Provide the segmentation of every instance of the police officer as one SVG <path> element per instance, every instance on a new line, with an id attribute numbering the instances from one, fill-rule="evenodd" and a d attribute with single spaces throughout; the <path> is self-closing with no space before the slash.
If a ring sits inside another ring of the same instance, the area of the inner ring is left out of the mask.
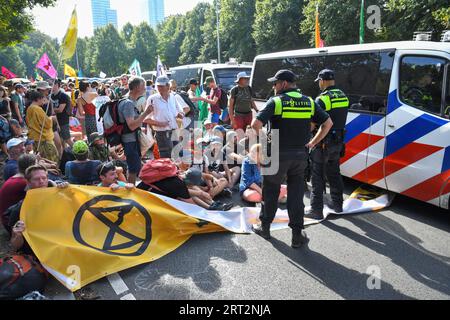
<path id="1" fill-rule="evenodd" d="M 271 175 L 265 174 L 263 169 L 263 185 L 262 189 L 263 197 L 263 203 L 260 218 L 262 223 L 253 229 L 255 233 L 266 239 L 270 239 L 270 226 L 276 214 L 281 184 L 287 176 L 287 187 L 288 191 L 287 206 L 290 221 L 289 225 L 292 229 L 292 247 L 297 248 L 309 241 L 304 230 L 304 206 L 303 202 L 304 190 L 304 174 L 307 166 L 308 148 L 312 148 L 324 138 L 332 126 L 332 122 L 329 116 L 320 108 L 315 108 L 315 104 L 312 98 L 301 94 L 295 83 L 297 77 L 291 70 L 279 70 L 273 78 L 268 79 L 273 85 L 276 96 L 268 101 L 264 109 L 259 112 L 252 123 L 252 128 L 259 132 L 265 124 L 270 124 L 269 135 L 275 130 L 279 130 L 279 141 L 271 141 L 279 145 L 279 155 L 271 155 L 271 163 L 278 161 L 278 173 Z M 321 126 L 311 141 L 311 121 Z"/>
<path id="2" fill-rule="evenodd" d="M 338 213 L 342 212 L 343 198 L 343 181 L 340 172 L 340 159 L 343 155 L 344 151 L 344 133 L 349 105 L 349 99 L 342 90 L 338 89 L 335 85 L 335 76 L 333 70 L 325 69 L 319 73 L 317 80 L 322 93 L 315 101 L 318 107 L 326 111 L 330 116 L 333 122 L 333 126 L 327 136 L 316 146 L 311 150 L 312 171 L 311 184 L 312 182 L 311 203 L 311 210 L 307 212 L 306 217 L 321 220 L 323 219 L 323 197 L 325 186 L 325 175 L 329 183 L 332 202 L 331 209 Z"/>

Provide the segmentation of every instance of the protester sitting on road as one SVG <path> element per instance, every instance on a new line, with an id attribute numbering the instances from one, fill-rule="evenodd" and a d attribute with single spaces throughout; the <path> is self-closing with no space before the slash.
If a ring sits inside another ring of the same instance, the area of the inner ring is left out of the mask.
<path id="1" fill-rule="evenodd" d="M 185 174 L 183 178 L 185 183 L 194 202 L 198 205 L 208 210 L 215 211 L 229 211 L 233 206 L 233 204 L 224 204 L 220 202 L 212 200 L 214 197 L 209 192 L 204 189 L 208 189 L 207 184 L 204 179 L 204 176 L 201 171 L 195 168 L 190 168 Z"/>
<path id="2" fill-rule="evenodd" d="M 261 172 L 260 170 L 263 157 L 261 144 L 256 144 L 251 147 L 249 155 L 245 159 L 242 165 L 242 172 L 240 184 L 240 192 L 241 196 L 245 201 L 254 203 L 258 203 L 262 201 L 262 185 Z M 279 201 L 281 203 L 285 203 L 287 199 L 287 189 L 285 185 L 282 185 L 280 190 Z"/>
<path id="3" fill-rule="evenodd" d="M 11 231 L 8 224 L 10 219 L 4 214 L 8 208 L 16 204 L 25 198 L 26 192 L 25 187 L 26 189 L 27 183 L 25 177 L 25 171 L 30 167 L 37 164 L 37 159 L 35 155 L 29 154 L 24 154 L 19 157 L 18 162 L 18 166 L 19 172 L 7 180 L 0 189 L 0 215 L 2 223 L 6 230 L 10 233 Z"/>
<path id="4" fill-rule="evenodd" d="M 65 168 L 65 174 L 70 184 L 85 185 L 93 185 L 98 183 L 99 179 L 96 170 L 101 163 L 100 161 L 96 160 L 88 160 L 89 150 L 88 145 L 83 141 L 77 141 L 73 146 L 72 150 L 76 160 L 67 162 Z"/>
<path id="5" fill-rule="evenodd" d="M 100 187 L 112 188 L 110 189 L 114 191 L 120 188 L 126 188 L 127 190 L 131 190 L 135 188 L 134 184 L 127 183 L 118 180 L 119 177 L 117 169 L 114 162 L 106 162 L 98 166 L 97 171 L 101 183 L 97 185 Z"/>
<path id="6" fill-rule="evenodd" d="M 25 153 L 25 148 L 24 146 L 25 140 L 16 138 L 12 138 L 7 142 L 7 146 L 9 157 L 5 164 L 4 169 L 4 181 L 7 181 L 11 177 L 18 173 L 18 163 L 17 161 L 20 156 Z"/>
<path id="7" fill-rule="evenodd" d="M 9 216 L 9 227 L 12 231 L 10 242 L 13 251 L 25 254 L 35 255 L 23 235 L 26 228 L 26 226 L 24 222 L 20 220 L 20 215 L 23 201 L 21 201 L 8 209 L 7 213 Z M 25 178 L 27 181 L 27 189 L 30 190 L 50 187 L 67 188 L 70 184 L 64 183 L 56 184 L 48 180 L 47 170 L 42 165 L 35 165 L 28 168 L 25 172 Z"/>

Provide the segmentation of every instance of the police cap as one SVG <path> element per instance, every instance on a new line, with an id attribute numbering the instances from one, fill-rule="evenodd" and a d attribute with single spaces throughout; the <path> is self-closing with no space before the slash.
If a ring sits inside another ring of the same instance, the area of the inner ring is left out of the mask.
<path id="1" fill-rule="evenodd" d="M 293 83 L 297 80 L 298 76 L 291 71 L 289 70 L 279 70 L 275 75 L 274 77 L 268 79 L 268 82 L 275 83 L 273 82 L 280 81 L 286 81 L 292 83 Z"/>
<path id="2" fill-rule="evenodd" d="M 334 71 L 333 71 L 329 69 L 325 69 L 321 71 L 320 72 L 316 80 L 314 81 L 316 82 L 320 80 L 326 80 L 324 81 L 331 80 L 335 80 L 335 78 Z"/>

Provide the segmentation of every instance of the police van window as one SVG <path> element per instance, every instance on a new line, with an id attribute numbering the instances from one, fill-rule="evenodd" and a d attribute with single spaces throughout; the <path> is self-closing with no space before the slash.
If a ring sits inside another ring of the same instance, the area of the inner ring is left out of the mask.
<path id="1" fill-rule="evenodd" d="M 268 60 L 257 60 L 253 72 L 253 77 L 252 88 L 256 99 L 263 100 L 267 100 L 274 95 L 273 94 L 272 85 L 266 80 L 273 76 L 278 70 L 285 69 L 291 70 L 299 76 L 297 83 L 303 94 L 315 97 L 320 93 L 319 87 L 314 81 L 318 74 L 324 67 L 324 57 L 318 56 L 313 56 L 311 57 L 291 57 L 279 58 Z"/>
<path id="2" fill-rule="evenodd" d="M 403 102 L 409 105 L 436 115 L 441 115 L 442 88 L 444 71 L 446 61 L 442 58 L 423 56 L 406 56 L 401 59 L 400 82 L 400 97 Z"/>
<path id="3" fill-rule="evenodd" d="M 445 95 L 444 112 L 444 117 L 448 119 L 450 119 L 450 63 L 447 64 L 447 69 L 446 80 L 447 86 Z"/>
<path id="4" fill-rule="evenodd" d="M 197 69 L 193 68 L 189 69 L 188 68 L 184 69 L 172 70 L 171 78 L 175 80 L 176 81 L 179 88 L 183 90 L 186 90 L 189 84 L 189 80 L 193 78 L 197 79 L 198 73 Z"/>
<path id="5" fill-rule="evenodd" d="M 387 54 L 376 52 L 368 52 L 370 53 L 356 54 L 334 55 L 327 56 L 325 61 L 326 67 L 335 71 L 336 85 L 346 93 L 350 101 L 350 110 L 357 112 L 385 114 L 386 110 L 389 87 L 389 81 L 392 69 L 393 59 Z"/>

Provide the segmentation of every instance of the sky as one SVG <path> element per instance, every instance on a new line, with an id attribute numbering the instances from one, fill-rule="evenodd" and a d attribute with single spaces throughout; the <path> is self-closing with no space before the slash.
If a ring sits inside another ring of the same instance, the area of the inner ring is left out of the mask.
<path id="1" fill-rule="evenodd" d="M 35 18 L 35 28 L 44 33 L 61 40 L 63 38 L 69 23 L 70 17 L 75 4 L 77 7 L 79 32 L 78 37 L 93 36 L 91 5 L 91 0 L 58 0 L 54 7 L 46 8 L 37 7 L 32 11 Z M 118 23 L 120 28 L 128 22 L 136 25 L 143 21 L 147 21 L 147 8 L 145 0 L 111 0 L 111 5 L 112 9 L 116 9 L 118 14 Z M 183 14 L 192 9 L 200 2 L 212 2 L 212 0 L 165 0 L 165 15 L 168 16 L 176 14 Z"/>

